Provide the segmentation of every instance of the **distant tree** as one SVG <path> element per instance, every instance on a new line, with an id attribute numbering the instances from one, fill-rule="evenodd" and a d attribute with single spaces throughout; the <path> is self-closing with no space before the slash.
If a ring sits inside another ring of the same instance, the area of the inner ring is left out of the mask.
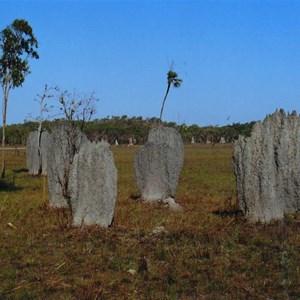
<path id="1" fill-rule="evenodd" d="M 178 76 L 176 72 L 175 73 L 172 69 L 168 71 L 167 76 L 167 88 L 163 101 L 160 113 L 160 123 L 162 120 L 162 116 L 166 99 L 168 95 L 170 88 L 172 85 L 176 88 L 180 87 L 182 80 L 178 78 Z"/>
<path id="2" fill-rule="evenodd" d="M 5 178 L 5 136 L 6 122 L 8 98 L 11 89 L 22 86 L 26 76 L 30 73 L 28 62 L 29 57 L 37 59 L 40 57 L 36 51 L 38 47 L 38 43 L 34 35 L 31 27 L 26 20 L 20 19 L 16 19 L 13 23 L 0 32 L 0 47 L 2 54 L 0 57 L 0 81 L 3 91 L 3 114 L 2 118 L 3 122 L 2 133 L 2 168 L 1 177 Z"/>

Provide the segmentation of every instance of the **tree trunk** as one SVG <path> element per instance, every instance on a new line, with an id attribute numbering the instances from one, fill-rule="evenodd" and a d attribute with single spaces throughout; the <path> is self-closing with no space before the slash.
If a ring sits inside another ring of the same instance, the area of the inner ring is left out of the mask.
<path id="1" fill-rule="evenodd" d="M 42 121 L 39 121 L 38 133 L 37 146 L 39 162 L 39 169 L 38 174 L 39 176 L 42 172 L 42 161 L 41 146 L 42 130 Z"/>
<path id="2" fill-rule="evenodd" d="M 171 84 L 168 84 L 167 90 L 164 98 L 163 101 L 160 114 L 160 122 L 162 122 L 162 116 L 163 112 L 166 99 L 169 92 L 169 91 Z"/>
<path id="3" fill-rule="evenodd" d="M 9 91 L 9 87 L 6 85 L 3 90 L 4 92 L 3 102 L 3 106 L 2 117 L 3 117 L 2 122 L 3 127 L 2 128 L 2 165 L 1 178 L 4 178 L 5 176 L 5 136 L 6 123 L 7 107 L 8 97 Z"/>

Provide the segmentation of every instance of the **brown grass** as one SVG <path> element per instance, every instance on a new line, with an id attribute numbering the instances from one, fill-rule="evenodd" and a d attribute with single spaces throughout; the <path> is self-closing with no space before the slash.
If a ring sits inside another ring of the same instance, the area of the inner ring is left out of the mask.
<path id="1" fill-rule="evenodd" d="M 13 151 L 9 152 L 7 168 L 8 172 L 6 180 L 1 182 L 0 205 L 0 299 L 300 299 L 300 223 L 297 215 L 287 216 L 283 222 L 275 222 L 269 225 L 257 224 L 248 224 L 235 210 L 235 186 L 231 163 L 231 145 L 211 147 L 206 145 L 190 145 L 185 147 L 185 163 L 178 187 L 177 200 L 185 209 L 181 212 L 174 212 L 159 204 L 149 204 L 134 200 L 139 196 L 134 185 L 133 160 L 136 147 L 112 148 L 118 170 L 118 194 L 114 225 L 108 229 L 93 227 L 82 229 L 71 228 L 71 214 L 65 209 L 50 209 L 43 195 L 43 178 L 30 177 L 25 170 L 25 155 L 21 152 L 18 157 Z M 165 232 L 154 234 L 153 229 L 158 226 L 164 226 Z M 129 268 L 137 271 L 136 275 L 130 275 Z"/>

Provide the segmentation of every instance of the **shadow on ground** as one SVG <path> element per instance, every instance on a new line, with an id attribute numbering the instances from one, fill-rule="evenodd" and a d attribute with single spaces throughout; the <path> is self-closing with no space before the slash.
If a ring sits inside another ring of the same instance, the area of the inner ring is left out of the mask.
<path id="1" fill-rule="evenodd" d="M 242 210 L 238 209 L 226 209 L 224 210 L 215 210 L 214 209 L 213 214 L 215 214 L 221 217 L 236 217 L 243 216 L 243 214 Z"/>
<path id="2" fill-rule="evenodd" d="M 13 170 L 13 174 L 0 179 L 0 191 L 17 191 L 22 190 L 22 187 L 16 185 L 15 180 L 16 182 L 16 174 L 24 172 L 27 172 L 27 169 L 16 169 L 18 170 Z"/>
<path id="3" fill-rule="evenodd" d="M 17 191 L 22 190 L 22 188 L 17 186 L 16 186 L 14 182 L 9 182 L 5 180 L 1 179 L 0 180 L 0 191 Z"/>
<path id="4" fill-rule="evenodd" d="M 18 169 L 14 169 L 13 171 L 15 174 L 22 173 L 28 173 L 28 169 L 26 168 L 22 168 Z"/>

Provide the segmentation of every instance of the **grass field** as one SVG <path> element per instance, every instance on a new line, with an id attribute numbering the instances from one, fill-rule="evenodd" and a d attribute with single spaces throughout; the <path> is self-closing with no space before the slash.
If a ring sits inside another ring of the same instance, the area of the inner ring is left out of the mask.
<path id="1" fill-rule="evenodd" d="M 65 209 L 52 209 L 47 206 L 48 194 L 44 193 L 45 179 L 27 176 L 24 150 L 17 155 L 14 151 L 8 151 L 7 178 L 1 182 L 0 201 L 0 299 L 300 299 L 300 216 L 288 216 L 281 222 L 275 222 L 268 225 L 247 223 L 236 210 L 235 184 L 231 162 L 232 145 L 217 145 L 213 148 L 207 145 L 187 145 L 185 149 L 185 162 L 177 191 L 177 200 L 185 210 L 172 211 L 160 204 L 148 204 L 137 200 L 138 193 L 134 185 L 133 162 L 136 147 L 125 147 L 113 148 L 116 165 L 118 169 L 118 196 L 113 227 L 106 229 L 92 227 L 83 229 L 71 228 L 71 214 Z M 161 225 L 165 230 L 157 234 L 152 230 Z M 132 274 L 127 270 L 135 270 L 137 274 Z"/>

